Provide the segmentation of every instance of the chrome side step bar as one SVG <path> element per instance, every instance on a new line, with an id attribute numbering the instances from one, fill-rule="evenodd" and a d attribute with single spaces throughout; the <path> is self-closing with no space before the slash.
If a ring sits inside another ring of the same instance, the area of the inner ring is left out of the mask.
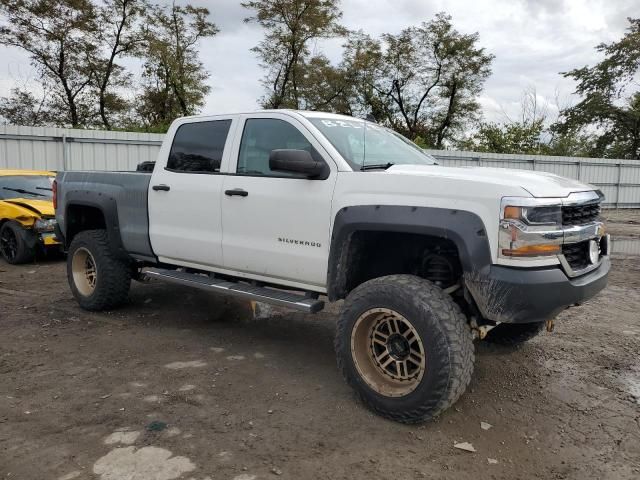
<path id="1" fill-rule="evenodd" d="M 172 283 L 184 285 L 204 290 L 286 307 L 308 313 L 316 313 L 324 309 L 324 301 L 278 290 L 272 288 L 262 287 L 212 278 L 205 275 L 158 268 L 150 268 L 144 271 L 144 276 Z"/>

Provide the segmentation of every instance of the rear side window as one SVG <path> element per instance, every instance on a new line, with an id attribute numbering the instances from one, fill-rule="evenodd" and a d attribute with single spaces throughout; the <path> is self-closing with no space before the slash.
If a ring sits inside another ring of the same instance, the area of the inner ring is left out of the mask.
<path id="1" fill-rule="evenodd" d="M 175 135 L 167 163 L 167 169 L 180 172 L 205 173 L 212 173 L 219 172 L 225 144 L 232 120 L 219 120 L 184 124 L 179 127 Z"/>

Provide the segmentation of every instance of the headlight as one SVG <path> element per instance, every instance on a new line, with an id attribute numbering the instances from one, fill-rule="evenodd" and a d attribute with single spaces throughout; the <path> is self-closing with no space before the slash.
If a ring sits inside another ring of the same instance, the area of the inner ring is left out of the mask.
<path id="1" fill-rule="evenodd" d="M 506 206 L 504 209 L 504 218 L 511 220 L 519 220 L 528 225 L 549 225 L 553 226 L 560 225 L 562 220 L 561 208 L 559 204 L 555 206 L 523 207 L 519 206 Z"/>
<path id="2" fill-rule="evenodd" d="M 561 204 L 552 200 L 528 198 L 507 197 L 502 200 L 499 239 L 499 257 L 506 258 L 529 258 L 554 256 L 560 253 L 563 239 Z"/>
<path id="3" fill-rule="evenodd" d="M 40 233 L 53 232 L 55 228 L 56 223 L 56 219 L 37 219 L 34 224 L 34 230 Z"/>

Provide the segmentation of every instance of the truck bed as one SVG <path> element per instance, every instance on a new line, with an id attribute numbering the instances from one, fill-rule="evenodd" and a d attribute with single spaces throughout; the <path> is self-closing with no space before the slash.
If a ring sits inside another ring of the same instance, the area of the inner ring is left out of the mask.
<path id="1" fill-rule="evenodd" d="M 132 256 L 145 257 L 153 257 L 149 236 L 148 207 L 148 191 L 152 173 L 137 172 L 72 171 L 74 172 L 60 172 L 57 177 L 58 191 L 58 206 L 57 217 L 60 228 L 64 235 L 68 228 L 65 217 L 69 208 L 76 202 L 83 205 L 91 205 L 102 210 L 107 222 L 112 218 L 119 231 L 124 249 Z"/>

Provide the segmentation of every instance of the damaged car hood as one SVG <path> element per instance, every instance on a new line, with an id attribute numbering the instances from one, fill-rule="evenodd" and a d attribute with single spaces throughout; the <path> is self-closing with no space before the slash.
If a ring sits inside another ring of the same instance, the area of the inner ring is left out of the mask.
<path id="1" fill-rule="evenodd" d="M 34 215 L 40 216 L 51 217 L 55 216 L 55 211 L 53 207 L 53 202 L 49 200 L 29 199 L 21 198 L 14 199 L 1 200 L 0 203 L 4 203 L 16 206 Z"/>

